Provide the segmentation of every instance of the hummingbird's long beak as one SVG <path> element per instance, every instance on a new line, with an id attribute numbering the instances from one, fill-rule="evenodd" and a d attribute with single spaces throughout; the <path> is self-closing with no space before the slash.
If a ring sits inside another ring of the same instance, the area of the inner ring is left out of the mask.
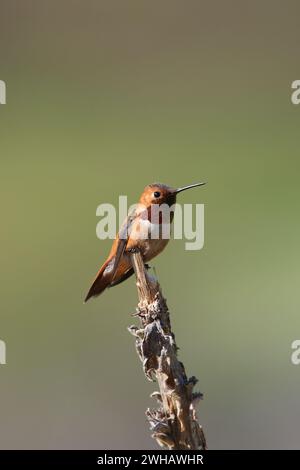
<path id="1" fill-rule="evenodd" d="M 180 188 L 176 189 L 175 192 L 177 194 L 188 189 L 199 186 L 202 186 L 206 184 L 205 182 L 200 182 L 202 183 L 198 183 L 190 185 Z"/>

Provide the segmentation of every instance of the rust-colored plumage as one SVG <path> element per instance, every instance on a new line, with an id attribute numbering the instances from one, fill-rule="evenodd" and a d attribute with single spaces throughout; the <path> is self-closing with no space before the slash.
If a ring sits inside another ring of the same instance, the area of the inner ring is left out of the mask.
<path id="1" fill-rule="evenodd" d="M 133 274 L 130 253 L 135 250 L 140 250 L 145 264 L 159 254 L 164 249 L 170 239 L 164 235 L 162 227 L 164 222 L 163 216 L 161 210 L 165 207 L 170 208 L 175 204 L 177 193 L 197 186 L 201 186 L 206 183 L 199 183 L 176 189 L 160 183 L 156 183 L 146 186 L 141 196 L 137 205 L 132 213 L 128 215 L 114 241 L 109 256 L 98 272 L 85 298 L 85 302 L 92 297 L 100 295 L 106 288 L 114 286 L 124 281 Z M 170 222 L 172 222 L 174 213 L 170 211 Z"/>

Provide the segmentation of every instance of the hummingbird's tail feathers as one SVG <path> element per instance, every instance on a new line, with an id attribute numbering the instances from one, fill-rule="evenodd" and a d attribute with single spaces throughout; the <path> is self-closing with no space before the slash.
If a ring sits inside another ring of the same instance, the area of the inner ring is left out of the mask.
<path id="1" fill-rule="evenodd" d="M 92 285 L 89 290 L 87 294 L 84 302 L 86 302 L 92 297 L 96 297 L 100 295 L 106 288 L 115 286 L 119 284 L 129 278 L 134 272 L 131 263 L 130 258 L 124 256 L 120 259 L 116 271 L 115 268 L 115 256 L 111 256 L 103 265 L 98 272 Z"/>
<path id="2" fill-rule="evenodd" d="M 114 278 L 108 287 L 112 287 L 117 285 L 123 282 L 133 275 L 134 273 L 134 272 L 133 268 L 130 268 L 125 274 L 118 278 Z"/>
<path id="3" fill-rule="evenodd" d="M 84 301 L 85 303 L 92 297 L 96 297 L 98 296 L 108 287 L 112 280 L 113 274 L 111 269 L 106 269 L 111 262 L 113 260 L 109 259 L 103 264 L 103 265 L 98 272 L 93 283 L 88 292 L 86 296 Z"/>

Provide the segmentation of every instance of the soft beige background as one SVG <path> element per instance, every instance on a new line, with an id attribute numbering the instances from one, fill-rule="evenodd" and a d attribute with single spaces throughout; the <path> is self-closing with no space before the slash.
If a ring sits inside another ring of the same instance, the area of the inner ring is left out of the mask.
<path id="1" fill-rule="evenodd" d="M 290 85 L 299 75 L 299 1 L 116 1 L 88 0 L 32 1 L 0 0 L 0 79 L 7 81 L 7 106 L 0 106 L 1 196 L 1 275 L 0 338 L 7 342 L 7 366 L 0 366 L 0 448 L 153 448 L 143 411 L 153 404 L 149 396 L 154 387 L 144 379 L 131 336 L 126 331 L 136 304 L 136 292 L 133 279 L 86 305 L 81 304 L 91 279 L 109 251 L 110 241 L 100 242 L 95 235 L 97 205 L 103 202 L 117 203 L 119 194 L 127 194 L 133 204 L 146 184 L 158 180 L 174 186 L 208 179 L 208 187 L 182 194 L 180 201 L 205 203 L 205 248 L 199 252 L 185 252 L 183 241 L 172 241 L 166 251 L 154 263 L 170 307 L 180 353 L 189 374 L 199 376 L 199 388 L 205 395 L 199 411 L 210 448 L 299 448 L 299 425 L 300 367 L 290 364 L 291 342 L 300 337 L 299 250 L 299 140 L 300 108 L 290 103 Z"/>

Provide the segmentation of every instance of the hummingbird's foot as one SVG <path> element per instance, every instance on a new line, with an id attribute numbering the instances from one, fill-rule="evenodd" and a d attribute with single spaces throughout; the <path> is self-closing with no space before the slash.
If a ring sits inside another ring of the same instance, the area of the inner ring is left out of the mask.
<path id="1" fill-rule="evenodd" d="M 134 253 L 138 253 L 140 251 L 138 247 L 135 247 L 128 249 L 128 252 L 134 254 Z"/>
<path id="2" fill-rule="evenodd" d="M 145 263 L 144 266 L 146 270 L 152 269 L 151 268 L 151 266 L 149 264 Z"/>

